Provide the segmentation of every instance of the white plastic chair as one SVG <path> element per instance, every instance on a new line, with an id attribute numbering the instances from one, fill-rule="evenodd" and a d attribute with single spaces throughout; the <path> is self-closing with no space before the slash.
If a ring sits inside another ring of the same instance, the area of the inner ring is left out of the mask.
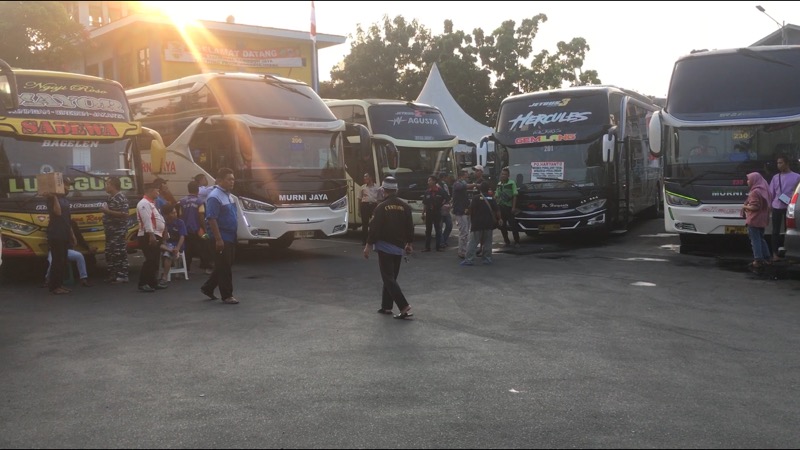
<path id="1" fill-rule="evenodd" d="M 179 252 L 178 256 L 171 267 L 167 276 L 167 280 L 170 281 L 173 274 L 183 274 L 184 279 L 187 280 L 189 279 L 188 274 L 188 270 L 187 266 L 184 252 Z M 163 269 L 163 263 L 162 266 Z"/>

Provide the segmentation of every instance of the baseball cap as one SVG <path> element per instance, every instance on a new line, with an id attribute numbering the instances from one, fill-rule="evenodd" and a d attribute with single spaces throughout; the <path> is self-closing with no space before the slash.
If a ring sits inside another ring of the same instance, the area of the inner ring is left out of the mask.
<path id="1" fill-rule="evenodd" d="M 391 176 L 387 176 L 383 181 L 382 186 L 383 189 L 392 190 L 397 190 L 398 186 L 397 182 L 395 178 Z"/>
<path id="2" fill-rule="evenodd" d="M 475 168 L 473 169 L 483 171 L 484 169 L 485 168 L 481 165 L 477 165 L 473 167 Z"/>

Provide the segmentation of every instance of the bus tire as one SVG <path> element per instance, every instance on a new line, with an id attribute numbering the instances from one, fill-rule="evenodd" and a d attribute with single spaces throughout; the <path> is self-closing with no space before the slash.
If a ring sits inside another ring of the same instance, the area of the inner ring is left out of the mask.
<path id="1" fill-rule="evenodd" d="M 294 240 L 294 236 L 290 233 L 288 233 L 275 240 L 270 240 L 269 243 L 270 248 L 280 250 L 288 249 L 291 245 Z"/>

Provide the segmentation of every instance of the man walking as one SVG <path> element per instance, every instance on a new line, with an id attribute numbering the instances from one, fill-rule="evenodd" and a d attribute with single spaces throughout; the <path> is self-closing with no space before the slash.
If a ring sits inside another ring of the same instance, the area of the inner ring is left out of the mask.
<path id="1" fill-rule="evenodd" d="M 213 190 L 209 193 L 206 202 L 206 218 L 214 246 L 214 268 L 208 279 L 201 288 L 201 292 L 212 299 L 216 299 L 214 292 L 218 286 L 224 304 L 239 304 L 238 300 L 233 297 L 232 266 L 234 261 L 237 235 L 237 208 L 231 194 L 235 184 L 235 178 L 232 170 L 228 168 L 221 168 L 217 176 L 217 183 Z"/>
<path id="2" fill-rule="evenodd" d="M 386 177 L 383 182 L 382 187 L 387 198 L 376 207 L 371 225 L 367 243 L 364 248 L 363 252 L 365 259 L 369 259 L 370 249 L 373 245 L 378 254 L 378 259 L 381 276 L 383 283 L 382 304 L 377 313 L 384 314 L 392 314 L 393 305 L 396 303 L 401 313 L 394 315 L 394 319 L 405 319 L 412 316 L 411 308 L 403 294 L 397 281 L 403 256 L 412 253 L 413 249 L 412 244 L 414 233 L 414 227 L 410 206 L 396 196 L 398 185 L 394 177 Z"/>

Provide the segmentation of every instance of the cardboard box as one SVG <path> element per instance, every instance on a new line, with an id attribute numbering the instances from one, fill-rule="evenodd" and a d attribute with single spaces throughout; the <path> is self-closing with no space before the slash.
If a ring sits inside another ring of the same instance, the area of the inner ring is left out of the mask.
<path id="1" fill-rule="evenodd" d="M 37 191 L 39 195 L 43 195 L 51 193 L 60 194 L 65 194 L 63 174 L 59 172 L 52 172 L 50 173 L 36 175 L 37 185 Z"/>

